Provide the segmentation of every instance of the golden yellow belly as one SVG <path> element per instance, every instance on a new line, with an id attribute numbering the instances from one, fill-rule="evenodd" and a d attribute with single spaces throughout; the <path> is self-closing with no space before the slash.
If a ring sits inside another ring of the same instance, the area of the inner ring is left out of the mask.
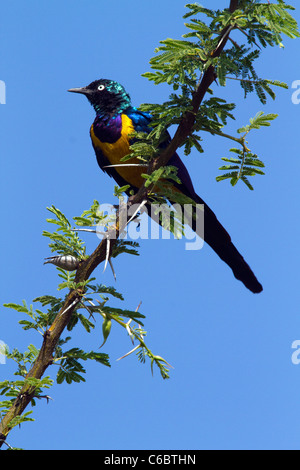
<path id="1" fill-rule="evenodd" d="M 107 158 L 111 165 L 128 164 L 139 164 L 140 162 L 136 157 L 126 162 L 122 162 L 121 159 L 130 153 L 129 148 L 129 135 L 133 133 L 134 130 L 131 119 L 127 116 L 123 114 L 122 117 L 122 129 L 120 138 L 115 143 L 101 142 L 94 133 L 93 124 L 90 131 L 92 140 L 95 147 L 100 149 L 104 156 Z M 145 179 L 141 177 L 141 173 L 145 173 L 146 169 L 142 167 L 130 166 L 118 166 L 114 168 L 127 183 L 135 187 L 140 187 L 143 183 Z"/>

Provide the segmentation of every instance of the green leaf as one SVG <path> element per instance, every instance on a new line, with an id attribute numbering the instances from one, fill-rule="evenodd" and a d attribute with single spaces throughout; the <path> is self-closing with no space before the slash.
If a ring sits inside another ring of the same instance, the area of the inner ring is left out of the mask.
<path id="1" fill-rule="evenodd" d="M 13 303 L 3 304 L 4 307 L 16 310 L 17 311 L 23 313 L 28 313 L 28 311 L 29 311 L 25 301 L 22 302 L 24 302 L 23 305 L 21 305 Z"/>

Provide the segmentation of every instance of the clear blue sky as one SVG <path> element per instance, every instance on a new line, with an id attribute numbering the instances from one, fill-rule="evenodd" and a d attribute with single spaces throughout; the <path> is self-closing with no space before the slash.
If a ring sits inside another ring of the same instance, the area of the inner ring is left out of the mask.
<path id="1" fill-rule="evenodd" d="M 266 164 L 266 176 L 253 178 L 255 189 L 252 193 L 241 183 L 234 188 L 227 182 L 215 183 L 222 157 L 227 155 L 231 145 L 217 137 L 204 136 L 204 154 L 193 153 L 184 160 L 191 174 L 197 191 L 214 210 L 264 286 L 263 294 L 254 295 L 247 291 L 207 245 L 199 252 L 185 251 L 183 242 L 158 240 L 141 242 L 140 257 L 120 256 L 115 263 L 117 278 L 116 285 L 109 269 L 103 274 L 100 266 L 96 273 L 98 281 L 115 287 L 125 295 L 124 306 L 133 310 L 142 301 L 141 312 L 147 315 L 148 344 L 154 352 L 164 357 L 174 366 L 170 380 L 163 382 L 157 369 L 152 378 L 149 363 L 141 365 L 134 356 L 115 362 L 131 348 L 128 338 L 115 326 L 103 350 L 111 356 L 111 369 L 97 364 L 87 365 L 86 384 L 54 386 L 50 391 L 53 401 L 39 403 L 34 410 L 35 423 L 27 423 L 9 435 L 10 445 L 33 449 L 300 449 L 300 366 L 291 364 L 292 342 L 300 338 L 299 291 L 299 146 L 298 142 L 300 105 L 291 104 L 292 89 L 277 91 L 277 100 L 263 107 L 254 95 L 244 101 L 242 90 L 232 81 L 225 90 L 214 85 L 215 94 L 237 103 L 236 121 L 228 130 L 235 130 L 261 110 L 280 114 L 271 127 L 253 133 L 250 144 Z M 7 89 L 6 104 L 1 106 L 1 233 L 3 250 L 1 256 L 1 303 L 30 301 L 40 294 L 56 294 L 57 276 L 54 266 L 43 266 L 43 258 L 51 254 L 42 232 L 46 228 L 47 206 L 54 204 L 71 217 L 88 208 L 95 198 L 103 202 L 115 202 L 112 196 L 114 182 L 98 169 L 89 136 L 89 127 L 95 115 L 84 97 L 67 93 L 67 88 L 85 85 L 98 78 L 110 78 L 121 82 L 131 95 L 134 104 L 165 101 L 171 91 L 167 86 L 155 86 L 140 75 L 149 70 L 148 62 L 160 40 L 168 37 L 179 38 L 184 32 L 184 0 L 142 2 L 137 0 L 108 2 L 98 0 L 82 1 L 16 1 L 2 4 L 0 79 L 5 81 Z M 266 50 L 258 65 L 259 75 L 291 83 L 300 79 L 298 40 L 284 39 L 285 49 Z M 30 342 L 40 347 L 41 336 L 24 332 L 17 323 L 23 316 L 1 307 L 0 338 L 12 348 L 25 349 Z M 91 336 L 78 327 L 73 344 L 96 351 L 101 342 L 101 326 L 99 322 Z M 207 7 L 227 7 L 229 0 L 201 1 Z M 0 380 L 8 377 L 14 369 L 8 364 L 0 366 Z M 92 250 L 99 240 L 86 236 L 88 245 Z M 300 9 L 295 16 L 300 20 Z"/>

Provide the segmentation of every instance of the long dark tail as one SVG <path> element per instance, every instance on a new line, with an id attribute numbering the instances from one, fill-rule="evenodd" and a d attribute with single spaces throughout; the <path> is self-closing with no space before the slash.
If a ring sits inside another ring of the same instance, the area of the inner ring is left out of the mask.
<path id="1" fill-rule="evenodd" d="M 228 233 L 218 220 L 214 213 L 204 202 L 198 195 L 195 202 L 199 204 L 204 204 L 204 241 L 210 245 L 210 246 L 216 253 L 232 270 L 235 277 L 242 282 L 248 289 L 254 293 L 260 293 L 263 289 L 262 285 L 260 284 L 250 267 L 236 248 L 232 242 L 229 234 Z M 197 226 L 193 220 L 191 227 L 197 232 Z"/>

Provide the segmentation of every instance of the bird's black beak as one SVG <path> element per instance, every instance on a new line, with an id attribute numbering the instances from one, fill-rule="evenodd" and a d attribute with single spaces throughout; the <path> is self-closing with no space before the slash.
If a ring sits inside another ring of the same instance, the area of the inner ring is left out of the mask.
<path id="1" fill-rule="evenodd" d="M 91 90 L 86 88 L 87 87 L 83 87 L 79 88 L 72 88 L 66 91 L 77 93 L 80 93 L 86 95 L 88 95 L 92 93 L 92 91 Z"/>

